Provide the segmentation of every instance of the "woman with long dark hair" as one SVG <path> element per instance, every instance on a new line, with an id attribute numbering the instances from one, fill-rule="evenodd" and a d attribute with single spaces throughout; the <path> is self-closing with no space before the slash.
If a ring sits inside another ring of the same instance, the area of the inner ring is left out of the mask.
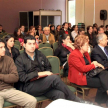
<path id="1" fill-rule="evenodd" d="M 5 44 L 5 50 L 6 48 L 5 54 L 8 56 L 12 57 L 14 61 L 15 61 L 15 60 L 20 54 L 18 49 L 16 48 L 14 48 L 14 37 L 10 35 L 8 35 L 4 38 Z"/>
<path id="2" fill-rule="evenodd" d="M 73 46 L 71 42 L 70 44 L 70 38 L 69 34 L 64 34 L 60 36 L 59 45 L 57 49 L 55 50 L 54 55 L 58 57 L 60 59 L 61 65 L 62 67 L 63 65 L 64 76 L 67 76 L 68 74 L 68 67 L 67 58 L 68 54 L 72 52 L 74 50 L 74 46 Z"/>

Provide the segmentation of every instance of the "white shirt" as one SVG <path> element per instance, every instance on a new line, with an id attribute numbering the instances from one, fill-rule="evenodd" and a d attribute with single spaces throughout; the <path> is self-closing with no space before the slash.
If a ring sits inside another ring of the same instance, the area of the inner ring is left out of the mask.
<path id="1" fill-rule="evenodd" d="M 73 38 L 73 41 L 78 34 L 78 31 L 77 33 L 74 31 L 72 31 L 71 34 Z"/>

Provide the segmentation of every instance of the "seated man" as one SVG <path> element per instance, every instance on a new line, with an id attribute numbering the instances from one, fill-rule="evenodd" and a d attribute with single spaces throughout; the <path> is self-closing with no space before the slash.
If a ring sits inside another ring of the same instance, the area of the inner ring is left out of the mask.
<path id="1" fill-rule="evenodd" d="M 55 38 L 53 34 L 50 33 L 50 28 L 48 27 L 44 27 L 43 32 L 44 30 L 44 34 L 39 37 L 41 38 L 39 38 L 42 42 L 47 43 L 53 44 L 55 42 Z"/>
<path id="2" fill-rule="evenodd" d="M 5 100 L 12 103 L 22 106 L 24 106 L 24 108 L 35 108 L 36 106 L 36 99 L 32 96 L 21 91 L 17 90 L 13 87 L 14 83 L 18 81 L 19 77 L 18 76 L 17 69 L 14 63 L 14 62 L 11 57 L 5 55 L 5 45 L 4 41 L 0 39 L 0 108 L 3 108 L 4 100 Z"/>
<path id="3" fill-rule="evenodd" d="M 55 75 L 51 72 L 51 66 L 48 60 L 41 52 L 34 48 L 36 47 L 35 44 L 36 41 L 34 37 L 30 36 L 26 37 L 25 37 L 24 41 L 24 45 L 25 51 L 17 58 L 15 62 L 18 70 L 19 76 L 19 84 L 18 84 L 19 89 L 30 94 L 34 96 L 39 96 L 44 95 L 49 98 L 53 100 L 61 98 L 63 99 L 74 100 L 72 101 L 82 102 L 82 100 L 74 95 L 69 89 L 62 81 L 59 76 Z"/>
<path id="4" fill-rule="evenodd" d="M 99 33 L 96 38 L 98 45 L 96 46 L 95 47 L 92 51 L 91 56 L 92 61 L 96 61 L 103 65 L 105 68 L 108 68 L 108 51 L 107 42 L 107 38 L 106 34 L 102 33 Z"/>
<path id="5" fill-rule="evenodd" d="M 67 22 L 64 22 L 63 25 L 63 29 L 59 31 L 61 32 L 58 34 L 62 35 L 65 34 L 69 34 L 70 38 L 71 41 L 74 42 L 73 38 L 71 34 L 71 31 L 67 28 L 69 27 Z"/>

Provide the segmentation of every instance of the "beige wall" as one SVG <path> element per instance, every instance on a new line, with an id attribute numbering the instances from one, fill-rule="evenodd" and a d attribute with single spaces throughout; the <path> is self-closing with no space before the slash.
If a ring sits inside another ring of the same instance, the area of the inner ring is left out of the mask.
<path id="1" fill-rule="evenodd" d="M 81 22 L 83 23 L 84 22 L 87 28 L 88 25 L 93 25 L 93 23 L 97 23 L 99 26 L 103 24 L 103 21 L 100 20 L 100 10 L 104 9 L 108 11 L 108 0 L 81 0 L 76 0 L 76 16 L 75 14 L 76 18 L 76 24 L 77 24 Z M 105 20 L 105 25 L 108 24 L 108 17 L 106 21 Z M 95 1 L 95 9 L 94 6 L 94 1 Z M 94 14 L 95 11 L 95 16 Z"/>
<path id="2" fill-rule="evenodd" d="M 75 15 L 75 22 L 76 24 L 81 23 L 85 22 L 84 21 L 84 0 L 76 0 L 76 4 Z"/>

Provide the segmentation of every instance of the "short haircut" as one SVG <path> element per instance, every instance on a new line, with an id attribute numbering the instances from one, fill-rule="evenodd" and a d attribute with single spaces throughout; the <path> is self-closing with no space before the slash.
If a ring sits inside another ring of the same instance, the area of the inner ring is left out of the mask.
<path id="1" fill-rule="evenodd" d="M 64 24 L 68 24 L 68 22 L 64 22 L 63 25 L 64 26 L 66 25 Z"/>
<path id="2" fill-rule="evenodd" d="M 0 43 L 1 42 L 5 44 L 4 40 L 2 39 L 0 39 Z"/>
<path id="3" fill-rule="evenodd" d="M 99 40 L 103 40 L 103 36 L 107 34 L 104 33 L 99 33 L 96 37 L 96 41 L 99 45 Z"/>
<path id="4" fill-rule="evenodd" d="M 87 42 L 89 42 L 89 40 L 88 36 L 82 35 L 80 35 L 75 38 L 74 46 L 75 48 L 80 50 L 81 47 Z"/>
<path id="5" fill-rule="evenodd" d="M 102 29 L 104 28 L 100 26 L 100 27 L 98 27 L 97 31 L 100 31 L 101 27 Z"/>
<path id="6" fill-rule="evenodd" d="M 1 23 L 0 26 L 2 27 Z"/>
<path id="7" fill-rule="evenodd" d="M 47 26 L 43 28 L 43 30 L 44 32 L 46 28 L 49 28 L 50 31 L 50 27 Z"/>
<path id="8" fill-rule="evenodd" d="M 84 28 L 80 28 L 79 31 L 80 32 L 85 31 Z"/>
<path id="9" fill-rule="evenodd" d="M 35 40 L 36 41 L 35 37 L 34 37 L 30 35 L 28 37 L 27 35 L 24 39 L 24 42 L 26 45 L 27 41 L 28 40 Z"/>
<path id="10" fill-rule="evenodd" d="M 106 29 L 108 26 L 108 25 L 106 25 Z"/>

